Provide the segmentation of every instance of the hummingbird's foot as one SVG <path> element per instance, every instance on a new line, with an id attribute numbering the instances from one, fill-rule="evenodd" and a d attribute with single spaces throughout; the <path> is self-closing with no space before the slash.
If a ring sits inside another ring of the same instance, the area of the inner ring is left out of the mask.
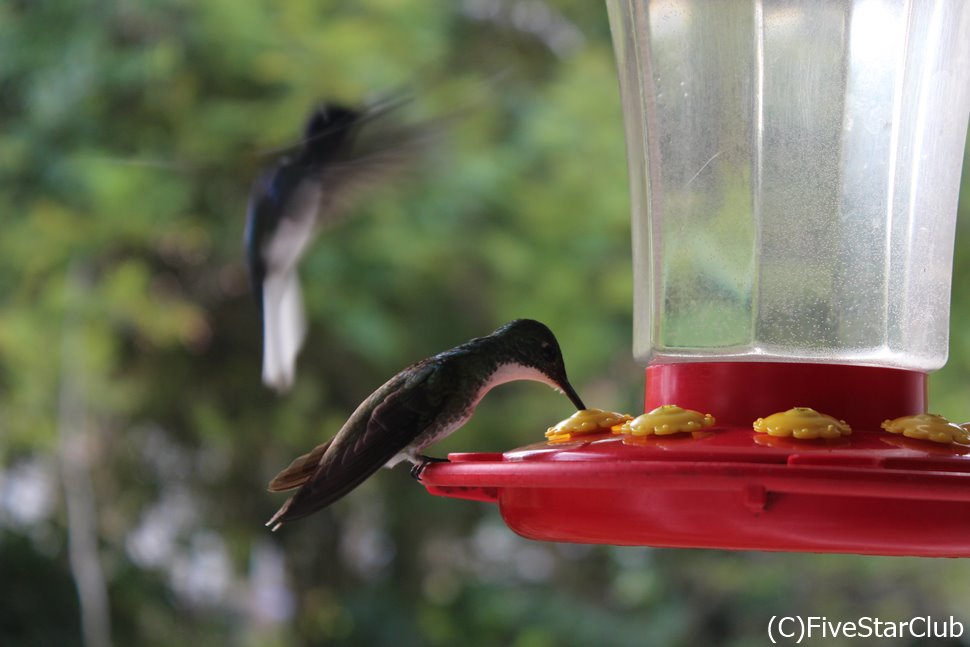
<path id="1" fill-rule="evenodd" d="M 446 458 L 433 457 L 425 455 L 419 455 L 420 462 L 415 464 L 410 471 L 410 475 L 415 479 L 419 481 L 421 480 L 421 475 L 424 470 L 429 464 L 439 462 L 448 462 L 450 461 Z"/>

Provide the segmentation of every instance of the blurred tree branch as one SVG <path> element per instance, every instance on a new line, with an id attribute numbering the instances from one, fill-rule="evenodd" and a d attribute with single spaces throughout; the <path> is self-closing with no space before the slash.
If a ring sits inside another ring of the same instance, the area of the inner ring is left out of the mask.
<path id="1" fill-rule="evenodd" d="M 76 312 L 77 304 L 82 304 L 91 296 L 90 281 L 85 267 L 76 261 L 69 265 L 66 286 L 68 293 L 62 329 L 60 379 L 57 427 L 60 469 L 68 521 L 67 532 L 70 566 L 77 590 L 81 614 L 81 624 L 84 642 L 87 647 L 111 647 L 111 637 L 108 592 L 99 554 L 98 509 L 90 474 L 96 461 L 90 436 L 89 411 L 83 388 L 83 364 L 80 347 L 83 336 L 79 333 L 84 320 Z"/>

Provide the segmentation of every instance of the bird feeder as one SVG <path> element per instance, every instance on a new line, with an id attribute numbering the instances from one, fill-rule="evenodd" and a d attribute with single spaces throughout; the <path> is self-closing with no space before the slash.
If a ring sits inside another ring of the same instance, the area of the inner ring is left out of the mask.
<path id="1" fill-rule="evenodd" d="M 926 378 L 946 362 L 955 214 L 970 103 L 970 4 L 959 0 L 911 3 L 900 0 L 805 1 L 608 0 L 624 113 L 632 201 L 635 355 L 646 367 L 645 410 L 654 416 L 595 433 L 568 434 L 510 452 L 451 454 L 451 463 L 430 465 L 421 479 L 432 494 L 495 502 L 510 528 L 529 538 L 568 542 L 903 555 L 970 556 L 970 436 L 966 429 L 927 412 Z M 702 415 L 686 426 L 665 422 L 670 413 Z"/>

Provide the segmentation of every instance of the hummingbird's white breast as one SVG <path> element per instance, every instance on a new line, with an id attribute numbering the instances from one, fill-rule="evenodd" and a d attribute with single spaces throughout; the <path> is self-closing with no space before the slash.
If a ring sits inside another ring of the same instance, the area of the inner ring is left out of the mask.
<path id="1" fill-rule="evenodd" d="M 293 269 L 313 239 L 316 228 L 317 213 L 320 206 L 323 191 L 318 182 L 303 181 L 295 189 L 289 199 L 284 216 L 280 218 L 277 228 L 269 241 L 265 251 L 266 264 L 270 271 L 285 271 Z"/>
<path id="2" fill-rule="evenodd" d="M 507 382 L 519 380 L 529 380 L 541 382 L 550 386 L 558 390 L 559 386 L 546 375 L 535 368 L 516 363 L 505 363 L 498 366 L 480 390 L 474 402 L 476 405 L 486 393 L 495 387 Z"/>

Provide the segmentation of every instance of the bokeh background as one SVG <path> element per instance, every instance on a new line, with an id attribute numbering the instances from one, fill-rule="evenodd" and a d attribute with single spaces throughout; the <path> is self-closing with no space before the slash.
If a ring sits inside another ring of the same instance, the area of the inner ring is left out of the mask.
<path id="1" fill-rule="evenodd" d="M 330 436 L 364 396 L 403 366 L 522 316 L 541 319 L 559 335 L 572 381 L 589 404 L 621 411 L 640 408 L 641 370 L 632 362 L 629 208 L 621 114 L 605 6 L 586 0 L 423 0 L 60 2 L 0 1 L 0 521 L 0 645 L 469 645 L 763 645 L 772 614 L 824 615 L 839 619 L 966 615 L 970 561 L 564 545 L 530 542 L 508 532 L 492 505 L 430 497 L 401 469 L 382 472 L 332 508 L 274 534 L 262 525 L 285 498 L 265 492 L 266 482 L 293 457 Z M 323 98 L 356 104 L 404 87 L 414 93 L 413 118 L 458 115 L 430 157 L 402 186 L 369 197 L 350 219 L 321 238 L 302 267 L 311 324 L 295 390 L 281 398 L 260 385 L 260 330 L 240 250 L 249 186 L 272 152 L 293 142 L 311 106 Z M 470 423 L 432 452 L 503 450 L 540 440 L 545 427 L 570 413 L 570 403 L 542 385 L 518 382 L 491 393 Z M 966 171 L 956 249 L 950 362 L 930 379 L 932 408 L 958 421 L 970 420 L 970 213 Z"/>

